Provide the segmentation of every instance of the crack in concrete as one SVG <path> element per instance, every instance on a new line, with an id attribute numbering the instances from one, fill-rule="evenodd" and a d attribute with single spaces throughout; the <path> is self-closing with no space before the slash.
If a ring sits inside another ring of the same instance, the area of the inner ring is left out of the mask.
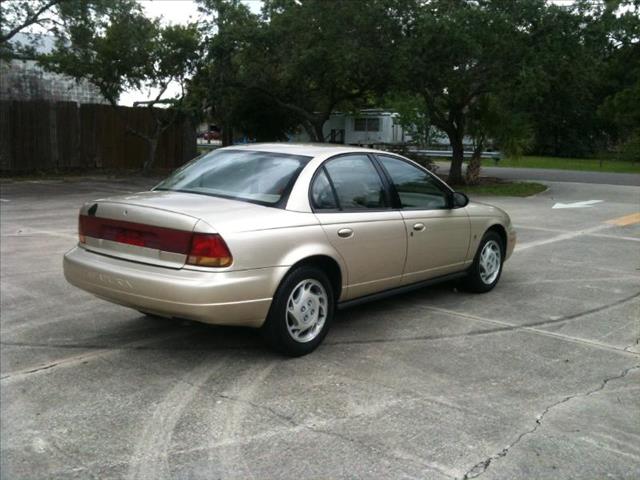
<path id="1" fill-rule="evenodd" d="M 573 341 L 607 349 L 637 355 L 629 349 L 638 344 L 640 338 L 632 345 L 622 348 L 548 332 L 538 331 L 534 327 L 546 326 L 572 320 L 613 308 L 640 297 L 640 291 L 614 302 L 573 314 L 563 316 L 559 318 L 521 325 L 513 325 L 506 322 L 487 319 L 468 314 L 430 306 L 420 305 L 414 306 L 424 309 L 500 325 L 494 328 L 454 334 L 430 335 L 374 339 L 348 340 L 330 342 L 324 342 L 324 346 L 387 343 L 437 340 L 468 337 L 521 330 L 527 330 Z M 93 351 L 68 358 L 57 360 L 48 364 L 8 373 L 1 376 L 0 381 L 23 376 L 54 368 L 63 365 L 76 363 L 83 360 L 123 350 L 157 350 L 161 351 L 184 350 L 194 351 L 198 349 L 191 346 L 181 348 L 154 347 L 147 345 L 166 338 L 161 338 L 135 341 L 116 346 L 89 344 L 50 344 L 3 341 L 0 345 L 9 346 L 44 348 L 79 349 L 84 348 Z M 253 345 L 230 346 L 217 346 L 216 350 L 245 350 Z M 168 337 L 175 336 L 186 336 L 193 332 L 177 331 L 169 333 Z M 209 351 L 210 347 L 201 350 Z"/>
<path id="2" fill-rule="evenodd" d="M 55 368 L 75 365 L 81 363 L 85 363 L 91 360 L 109 355 L 117 352 L 163 341 L 176 339 L 182 336 L 186 336 L 188 332 L 173 332 L 168 334 L 146 339 L 134 341 L 122 344 L 122 346 L 113 348 L 102 348 L 93 350 L 50 362 L 46 364 L 6 373 L 0 376 L 0 381 L 8 382 L 33 375 L 43 371 L 55 369 Z"/>
<path id="3" fill-rule="evenodd" d="M 640 292 L 637 292 L 632 295 L 623 298 L 611 303 L 573 314 L 563 316 L 557 319 L 538 322 L 531 324 L 525 325 L 530 327 L 539 326 L 545 326 L 551 324 L 558 323 L 564 321 L 571 320 L 613 308 L 630 301 L 640 296 Z"/>
<path id="4" fill-rule="evenodd" d="M 588 397 L 604 389 L 607 384 L 612 381 L 624 378 L 632 371 L 640 368 L 640 364 L 625 369 L 619 374 L 612 377 L 608 377 L 603 380 L 597 388 L 582 393 L 566 396 L 562 399 L 547 406 L 536 418 L 534 427 L 518 435 L 514 441 L 497 453 L 476 464 L 463 475 L 462 480 L 467 480 L 478 477 L 485 473 L 494 461 L 507 456 L 510 450 L 523 440 L 526 437 L 535 433 L 542 425 L 544 417 L 553 409 L 575 398 L 582 397 Z"/>
<path id="5" fill-rule="evenodd" d="M 501 321 L 488 319 L 461 312 L 418 304 L 414 304 L 415 307 L 423 309 L 497 325 L 495 328 L 484 329 L 461 333 L 404 337 L 398 337 L 374 339 L 348 340 L 329 342 L 325 342 L 325 345 L 346 345 L 386 343 L 437 340 L 468 337 L 523 330 L 563 339 L 620 352 L 635 354 L 628 350 L 609 345 L 578 338 L 540 330 L 534 327 L 546 326 L 572 320 L 613 308 L 640 297 L 640 291 L 611 303 L 573 314 L 563 316 L 559 318 L 526 324 L 516 325 Z"/>
<path id="6" fill-rule="evenodd" d="M 504 324 L 506 326 L 486 331 L 484 333 L 490 333 L 513 330 L 523 329 L 550 325 L 572 320 L 610 309 L 621 305 L 640 297 L 640 291 L 633 294 L 610 303 L 572 314 L 562 316 L 558 318 L 519 325 L 512 325 L 505 322 L 491 321 L 494 323 Z M 435 311 L 440 311 L 444 313 L 452 313 L 468 317 L 472 317 L 483 320 L 487 320 L 479 317 L 471 316 L 463 312 L 457 312 L 436 307 L 422 306 L 419 307 Z"/>

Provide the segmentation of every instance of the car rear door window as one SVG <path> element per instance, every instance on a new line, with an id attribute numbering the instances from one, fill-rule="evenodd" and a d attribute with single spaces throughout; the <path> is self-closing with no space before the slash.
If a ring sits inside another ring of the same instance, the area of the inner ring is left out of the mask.
<path id="1" fill-rule="evenodd" d="M 384 209 L 388 207 L 385 190 L 379 174 L 367 155 L 347 155 L 330 160 L 326 163 L 325 168 L 333 184 L 339 203 L 338 207 L 342 210 Z"/>
<path id="2" fill-rule="evenodd" d="M 321 169 L 315 178 L 311 192 L 312 200 L 314 208 L 321 210 L 334 210 L 338 208 L 334 194 L 334 193 L 324 169 Z"/>
<path id="3" fill-rule="evenodd" d="M 428 173 L 407 162 L 396 158 L 385 156 L 377 156 L 380 162 L 388 173 L 394 185 L 400 200 L 402 209 L 444 209 L 448 208 L 448 194 L 446 190 L 438 180 Z"/>

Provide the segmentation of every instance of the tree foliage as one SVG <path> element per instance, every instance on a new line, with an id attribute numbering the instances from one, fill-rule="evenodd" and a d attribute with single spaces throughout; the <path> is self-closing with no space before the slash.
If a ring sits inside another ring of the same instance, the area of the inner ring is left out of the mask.
<path id="1" fill-rule="evenodd" d="M 279 140 L 301 125 L 314 141 L 325 141 L 323 126 L 333 111 L 348 112 L 371 106 L 397 109 L 405 126 L 413 125 L 416 139 L 428 143 L 434 126 L 448 137 L 453 152 L 450 181 L 461 183 L 464 143 L 471 139 L 474 151 L 468 182 L 477 181 L 481 150 L 492 145 L 515 157 L 525 152 L 559 155 L 588 155 L 598 151 L 616 149 L 631 157 L 640 137 L 640 0 L 611 0 L 602 3 L 584 0 L 561 6 L 545 0 L 264 0 L 261 13 L 254 14 L 239 0 L 198 0 L 205 19 L 198 25 L 164 27 L 145 16 L 135 0 L 67 0 L 55 6 L 57 49 L 42 62 L 53 70 L 93 82 L 114 106 L 124 90 L 156 88 L 161 94 L 147 104 L 157 120 L 154 131 L 136 133 L 150 143 L 150 165 L 159 133 L 184 109 L 205 113 L 223 126 L 224 143 L 232 143 L 234 130 L 259 140 Z M 170 82 L 182 84 L 185 94 L 172 99 L 163 97 Z M 165 101 L 175 108 L 166 111 L 152 107 Z"/>
<path id="2" fill-rule="evenodd" d="M 533 152 L 558 156 L 585 156 L 611 148 L 622 137 L 628 136 L 630 130 L 621 124 L 626 122 L 614 107 L 619 100 L 626 96 L 625 102 L 632 101 L 628 108 L 633 109 L 632 91 L 639 78 L 640 58 L 638 47 L 640 19 L 632 2 L 624 1 L 601 3 L 578 1 L 569 8 L 548 4 L 530 31 L 531 40 L 525 63 L 525 75 L 512 96 L 514 108 L 528 116 L 534 130 Z"/>
<path id="3" fill-rule="evenodd" d="M 173 25 L 162 27 L 158 20 L 147 19 L 136 0 L 115 0 L 103 1 L 67 0 L 59 6 L 60 25 L 56 30 L 56 49 L 39 59 L 46 68 L 79 80 L 84 79 L 95 85 L 112 106 L 116 108 L 121 94 L 129 90 L 154 90 L 158 92 L 154 98 L 139 103 L 147 108 L 154 120 L 152 127 L 146 132 L 127 126 L 128 130 L 146 141 L 148 145 L 149 154 L 143 165 L 144 169 L 150 168 L 153 164 L 160 135 L 176 121 L 182 112 L 184 95 L 189 79 L 195 72 L 200 56 L 200 44 L 199 31 L 196 25 Z M 182 93 L 172 97 L 165 95 L 172 82 L 179 85 Z M 166 105 L 169 109 L 157 109 L 157 105 Z"/>
<path id="4" fill-rule="evenodd" d="M 410 24 L 399 60 L 398 70 L 403 73 L 399 86 L 419 97 L 425 104 L 431 123 L 446 134 L 452 147 L 452 161 L 449 178 L 454 183 L 462 183 L 463 142 L 472 127 L 471 123 L 484 122 L 493 117 L 487 109 L 494 105 L 488 98 L 502 96 L 516 85 L 523 68 L 524 55 L 529 43 L 528 31 L 532 22 L 546 6 L 542 0 L 485 1 L 451 0 L 435 0 L 427 3 L 418 2 L 415 6 L 415 21 Z M 485 125 L 484 131 L 494 134 L 499 125 Z M 474 129 L 478 134 L 477 124 Z"/>
<path id="5" fill-rule="evenodd" d="M 0 53 L 3 58 L 9 57 L 13 52 L 14 48 L 9 41 L 17 34 L 35 25 L 45 29 L 53 28 L 56 23 L 56 11 L 58 6 L 63 0 L 5 0 L 0 2 Z"/>
<path id="6" fill-rule="evenodd" d="M 285 112 L 305 128 L 314 141 L 324 141 L 322 127 L 332 111 L 351 108 L 384 91 L 388 84 L 396 38 L 390 7 L 394 2 L 376 0 L 368 2 L 364 11 L 362 2 L 346 2 L 334 0 L 265 0 L 262 15 L 252 15 L 240 2 L 202 1 L 204 9 L 212 14 L 217 32 L 209 44 L 210 74 L 214 78 L 224 77 L 224 85 L 219 85 L 228 95 L 243 98 L 261 96 L 280 112 Z"/>

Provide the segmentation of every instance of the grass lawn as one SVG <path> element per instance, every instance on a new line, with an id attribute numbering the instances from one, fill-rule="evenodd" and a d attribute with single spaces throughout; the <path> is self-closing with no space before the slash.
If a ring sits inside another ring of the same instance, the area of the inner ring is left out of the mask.
<path id="1" fill-rule="evenodd" d="M 621 173 L 640 173 L 640 159 L 633 166 L 631 162 L 618 160 L 602 160 L 602 167 L 599 159 L 586 159 L 532 156 L 525 156 L 518 159 L 510 159 L 504 158 L 499 161 L 497 166 L 495 161 L 491 159 L 482 159 L 482 165 L 488 167 L 492 166 L 518 168 L 533 168 L 556 169 L 571 170 L 594 171 Z"/>
<path id="2" fill-rule="evenodd" d="M 544 191 L 548 188 L 543 184 L 531 182 L 498 182 L 494 183 L 490 183 L 473 186 L 454 186 L 455 190 L 463 192 L 472 198 L 478 196 L 504 196 L 527 197 Z"/>

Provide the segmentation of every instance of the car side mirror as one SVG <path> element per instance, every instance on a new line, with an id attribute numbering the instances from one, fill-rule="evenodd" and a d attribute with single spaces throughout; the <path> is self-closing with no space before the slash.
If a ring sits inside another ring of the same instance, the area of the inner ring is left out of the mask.
<path id="1" fill-rule="evenodd" d="M 459 192 L 453 192 L 452 197 L 452 208 L 461 208 L 467 206 L 469 202 L 469 198 L 468 197 L 465 193 Z"/>

